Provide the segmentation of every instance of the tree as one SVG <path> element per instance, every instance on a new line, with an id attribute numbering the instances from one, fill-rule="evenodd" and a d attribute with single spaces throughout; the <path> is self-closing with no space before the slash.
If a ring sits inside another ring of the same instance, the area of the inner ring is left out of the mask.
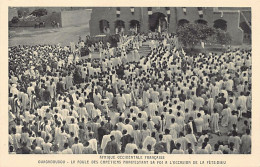
<path id="1" fill-rule="evenodd" d="M 21 7 L 23 8 L 19 8 L 17 12 L 18 14 L 18 16 L 19 18 L 27 16 L 29 13 L 29 8 L 27 8 Z"/>
<path id="2" fill-rule="evenodd" d="M 206 25 L 202 24 L 195 24 L 187 23 L 182 26 L 179 26 L 177 30 L 177 34 L 179 38 L 179 39 L 185 47 L 190 47 L 191 49 L 200 42 L 203 41 L 207 40 L 207 38 L 211 36 L 215 33 L 214 29 Z"/>
<path id="3" fill-rule="evenodd" d="M 215 29 L 215 33 L 213 37 L 214 42 L 218 43 L 223 45 L 230 44 L 232 39 L 231 38 L 230 34 L 227 32 L 220 29 Z"/>
<path id="4" fill-rule="evenodd" d="M 41 17 L 42 16 L 47 15 L 47 10 L 43 8 L 39 8 L 41 9 L 37 9 L 32 12 L 31 15 L 33 15 L 37 17 Z"/>
<path id="5" fill-rule="evenodd" d="M 14 25 L 15 24 L 19 22 L 19 18 L 16 16 L 14 16 L 11 21 Z"/>

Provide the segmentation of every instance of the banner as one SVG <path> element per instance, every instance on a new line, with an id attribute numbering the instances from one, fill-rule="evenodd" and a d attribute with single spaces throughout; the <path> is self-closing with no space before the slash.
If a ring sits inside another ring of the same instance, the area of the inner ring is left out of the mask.
<path id="1" fill-rule="evenodd" d="M 187 8 L 185 7 L 182 8 L 183 10 L 184 15 L 188 14 L 187 13 Z"/>
<path id="2" fill-rule="evenodd" d="M 120 17 L 120 7 L 117 7 L 116 9 L 116 13 L 117 17 Z"/>
<path id="3" fill-rule="evenodd" d="M 196 8 L 198 9 L 199 17 L 202 18 L 203 18 L 203 8 L 201 7 Z"/>
<path id="4" fill-rule="evenodd" d="M 148 7 L 148 15 L 151 16 L 152 14 L 152 7 Z"/>
<path id="5" fill-rule="evenodd" d="M 134 7 L 130 7 L 130 12 L 131 10 L 132 15 L 134 15 L 134 11 L 135 11 Z"/>

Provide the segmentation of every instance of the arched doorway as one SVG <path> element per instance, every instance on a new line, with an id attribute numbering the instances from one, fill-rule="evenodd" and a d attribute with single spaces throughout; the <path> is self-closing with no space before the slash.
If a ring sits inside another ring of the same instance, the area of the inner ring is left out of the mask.
<path id="1" fill-rule="evenodd" d="M 115 20 L 115 32 L 116 34 L 123 33 L 125 30 L 125 22 L 121 20 L 117 20 L 116 22 Z"/>
<path id="2" fill-rule="evenodd" d="M 199 19 L 194 22 L 197 24 L 202 24 L 207 25 L 207 21 L 206 21 L 202 19 Z"/>
<path id="3" fill-rule="evenodd" d="M 247 23 L 245 22 L 241 22 L 240 25 L 241 29 L 245 32 L 243 33 L 251 34 L 251 30 Z"/>
<path id="4" fill-rule="evenodd" d="M 106 20 L 100 20 L 99 23 L 100 33 L 104 33 L 109 34 L 110 33 L 109 22 Z"/>
<path id="5" fill-rule="evenodd" d="M 178 21 L 178 28 L 180 26 L 184 26 L 185 24 L 189 23 L 189 21 L 185 19 L 182 19 Z"/>
<path id="6" fill-rule="evenodd" d="M 251 29 L 247 23 L 245 22 L 241 22 L 240 25 L 239 25 L 242 30 L 243 30 L 244 34 L 243 41 L 244 43 L 248 43 L 251 44 Z M 251 25 L 251 22 L 248 23 Z"/>
<path id="7" fill-rule="evenodd" d="M 135 33 L 139 33 L 140 31 L 140 22 L 137 20 L 131 20 L 129 23 L 130 27 L 129 25 L 130 29 L 130 31 Z"/>
<path id="8" fill-rule="evenodd" d="M 217 29 L 220 29 L 226 31 L 227 29 L 227 22 L 226 21 L 222 19 L 217 19 L 219 20 L 215 20 L 214 23 L 213 27 Z"/>
<path id="9" fill-rule="evenodd" d="M 167 18 L 165 14 L 158 12 L 154 13 L 149 17 L 149 29 L 154 32 L 156 31 L 160 31 L 161 32 L 167 30 L 167 22 L 166 18 Z"/>

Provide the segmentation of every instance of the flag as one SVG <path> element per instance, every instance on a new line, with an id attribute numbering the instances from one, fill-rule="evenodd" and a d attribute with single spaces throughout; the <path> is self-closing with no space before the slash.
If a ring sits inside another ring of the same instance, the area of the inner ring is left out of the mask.
<path id="1" fill-rule="evenodd" d="M 184 15 L 188 14 L 187 13 L 187 8 L 185 7 L 182 8 L 183 10 Z"/>
<path id="2" fill-rule="evenodd" d="M 167 15 L 171 14 L 170 13 L 170 8 L 169 7 L 165 7 Z"/>
<path id="3" fill-rule="evenodd" d="M 221 19 L 223 16 L 223 11 L 221 11 Z"/>
<path id="4" fill-rule="evenodd" d="M 116 13 L 117 17 L 120 17 L 120 7 L 117 7 L 116 9 Z"/>
<path id="5" fill-rule="evenodd" d="M 152 7 L 148 7 L 148 15 L 151 16 L 152 14 Z"/>
<path id="6" fill-rule="evenodd" d="M 134 15 L 134 11 L 135 11 L 134 7 L 130 7 L 130 12 L 131 10 L 132 15 Z"/>
<path id="7" fill-rule="evenodd" d="M 197 10 L 198 8 L 199 17 L 202 18 L 203 18 L 203 11 L 202 7 L 198 7 Z"/>

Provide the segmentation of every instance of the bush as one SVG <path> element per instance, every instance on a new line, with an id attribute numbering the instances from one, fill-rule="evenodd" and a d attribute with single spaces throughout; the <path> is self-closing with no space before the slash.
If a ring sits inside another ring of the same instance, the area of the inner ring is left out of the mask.
<path id="1" fill-rule="evenodd" d="M 37 9 L 32 12 L 31 15 L 38 17 L 40 17 L 46 15 L 47 15 L 47 10 L 43 8 L 39 8 L 41 9 Z"/>
<path id="2" fill-rule="evenodd" d="M 19 22 L 19 18 L 16 16 L 14 16 L 11 21 L 13 24 L 17 24 Z"/>

